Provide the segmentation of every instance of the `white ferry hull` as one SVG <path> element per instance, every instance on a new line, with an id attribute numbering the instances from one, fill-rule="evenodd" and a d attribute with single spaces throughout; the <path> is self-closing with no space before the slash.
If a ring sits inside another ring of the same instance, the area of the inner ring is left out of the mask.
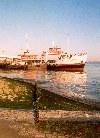
<path id="1" fill-rule="evenodd" d="M 62 70 L 71 71 L 83 71 L 84 70 L 85 62 L 86 64 L 87 54 L 77 55 L 73 56 L 75 55 L 69 56 L 67 54 L 63 54 L 57 59 L 59 60 L 54 61 L 54 64 L 53 62 L 49 62 L 47 66 L 47 69 L 50 70 L 60 70 L 64 71 Z"/>

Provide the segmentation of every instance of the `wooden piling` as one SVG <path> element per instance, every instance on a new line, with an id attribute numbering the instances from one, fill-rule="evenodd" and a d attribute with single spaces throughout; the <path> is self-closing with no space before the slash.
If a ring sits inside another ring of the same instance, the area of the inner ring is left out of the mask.
<path id="1" fill-rule="evenodd" d="M 33 110 L 34 116 L 35 124 L 39 122 L 39 114 L 38 103 L 38 99 L 37 90 L 38 92 L 37 85 L 36 81 L 34 86 L 33 93 Z"/>

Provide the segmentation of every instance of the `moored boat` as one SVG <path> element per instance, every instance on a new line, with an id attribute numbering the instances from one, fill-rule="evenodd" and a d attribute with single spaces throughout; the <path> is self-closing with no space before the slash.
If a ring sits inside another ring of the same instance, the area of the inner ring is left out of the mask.
<path id="1" fill-rule="evenodd" d="M 87 55 L 86 53 L 76 54 L 70 54 L 69 51 L 69 33 L 68 36 L 68 51 L 69 52 L 65 53 L 64 52 L 60 50 L 60 53 L 56 59 L 48 60 L 47 63 L 47 70 L 60 70 L 65 71 L 63 70 L 68 71 L 82 71 L 84 70 L 85 62 L 86 64 Z"/>
<path id="2" fill-rule="evenodd" d="M 50 70 L 60 70 L 65 71 L 63 70 L 68 71 L 83 71 L 84 70 L 85 62 L 86 64 L 87 54 L 84 53 L 83 55 L 82 53 L 78 55 L 74 54 L 76 55 L 61 54 L 58 58 L 59 59 L 50 62 L 50 60 L 47 64 L 47 69 Z"/>

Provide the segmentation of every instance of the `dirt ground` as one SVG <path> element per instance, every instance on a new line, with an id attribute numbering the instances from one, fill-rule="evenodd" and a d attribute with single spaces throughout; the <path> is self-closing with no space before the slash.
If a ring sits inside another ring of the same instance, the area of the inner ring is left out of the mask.
<path id="1" fill-rule="evenodd" d="M 46 129 L 43 131 L 38 130 L 37 127 L 34 122 L 33 112 L 28 110 L 14 110 L 2 108 L 0 110 L 0 138 L 71 138 L 71 136 L 68 132 L 66 136 L 59 133 L 60 134 L 58 134 L 54 132 L 47 131 Z M 99 130 L 98 124 L 94 123 L 93 125 L 95 125 L 93 129 L 92 127 L 93 130 L 89 130 L 90 128 L 83 129 L 85 130 L 87 134 L 85 137 L 85 132 L 83 133 L 82 131 L 82 135 L 81 138 L 86 138 L 84 137 L 88 138 L 89 134 L 88 133 L 92 132 L 94 134 L 93 138 L 95 138 L 95 135 L 98 138 L 99 134 Z M 85 115 L 85 120 L 92 116 L 94 117 L 94 113 L 93 115 L 88 113 L 88 114 Z M 73 118 L 70 116 L 73 116 L 74 112 L 70 113 L 67 112 L 67 116 Z M 83 116 L 82 112 L 80 115 L 78 112 L 75 112 L 74 119 L 76 114 L 80 116 L 78 117 L 83 117 L 82 114 Z M 79 129 L 81 125 L 86 126 L 86 123 L 83 122 L 82 124 L 78 125 L 78 129 L 75 130 L 77 130 Z M 98 113 L 96 113 L 95 116 L 98 119 L 100 119 L 100 114 Z M 98 135 L 93 131 L 95 131 L 95 127 L 97 127 L 98 129 Z M 87 123 L 87 127 L 90 127 L 88 121 Z M 71 123 L 71 122 L 69 123 L 67 122 L 66 126 Z M 40 117 L 42 115 L 42 111 L 41 113 Z M 78 138 L 80 138 L 80 137 L 81 136 L 77 137 Z M 49 116 L 52 114 L 48 113 L 51 114 L 47 116 Z M 37 124 L 40 125 L 42 124 Z M 74 129 L 73 132 L 74 134 Z M 74 126 L 73 124 L 72 126 Z M 69 129 L 68 131 L 70 131 Z M 86 130 L 87 129 L 87 132 Z"/>
<path id="2" fill-rule="evenodd" d="M 49 133 L 51 132 L 46 132 L 46 131 L 44 132 L 38 131 L 36 127 L 35 127 L 33 115 L 32 111 L 14 110 L 4 109 L 0 109 L 0 138 L 65 138 L 65 136 L 59 136 L 55 134 Z"/>

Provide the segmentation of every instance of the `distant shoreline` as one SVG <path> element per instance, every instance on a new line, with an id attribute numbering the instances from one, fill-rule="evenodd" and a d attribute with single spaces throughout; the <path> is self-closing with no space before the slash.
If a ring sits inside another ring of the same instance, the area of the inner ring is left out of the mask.
<path id="1" fill-rule="evenodd" d="M 100 61 L 87 61 L 87 63 L 100 63 Z"/>

